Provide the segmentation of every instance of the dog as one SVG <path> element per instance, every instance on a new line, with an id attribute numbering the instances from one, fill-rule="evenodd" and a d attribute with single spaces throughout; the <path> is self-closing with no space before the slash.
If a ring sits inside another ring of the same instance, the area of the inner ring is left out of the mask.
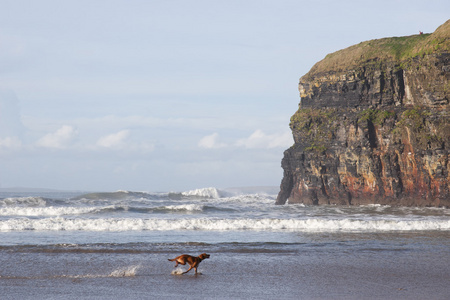
<path id="1" fill-rule="evenodd" d="M 179 256 L 173 259 L 167 259 L 170 261 L 175 261 L 176 263 L 174 267 L 175 268 L 179 265 L 177 264 L 185 265 L 187 261 L 188 265 L 189 263 L 190 268 L 186 271 L 181 274 L 183 274 L 188 273 L 193 267 L 195 270 L 195 274 L 197 274 L 197 270 L 198 266 L 202 260 L 203 260 L 210 257 L 210 255 L 205 253 L 201 254 L 197 257 L 185 254 Z"/>

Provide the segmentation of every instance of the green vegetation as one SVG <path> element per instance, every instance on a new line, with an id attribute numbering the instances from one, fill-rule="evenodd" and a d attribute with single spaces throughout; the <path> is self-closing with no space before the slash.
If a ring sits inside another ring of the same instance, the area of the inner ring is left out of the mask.
<path id="1" fill-rule="evenodd" d="M 337 120 L 339 115 L 335 109 L 317 109 L 307 108 L 305 109 L 299 109 L 291 118 L 290 126 L 294 131 L 294 129 L 299 132 L 301 137 L 305 144 L 310 146 L 305 147 L 304 150 L 309 152 L 311 151 L 319 153 L 326 151 L 328 142 L 334 137 L 334 130 L 338 127 L 335 123 Z"/>
<path id="2" fill-rule="evenodd" d="M 368 63 L 376 63 L 382 61 L 392 61 L 397 64 L 409 65 L 407 61 L 415 57 L 438 52 L 450 51 L 450 20 L 438 28 L 433 34 L 424 34 L 401 37 L 395 37 L 366 41 L 339 51 L 329 54 L 321 61 L 314 65 L 312 69 L 304 76 L 307 78 L 313 78 L 315 74 L 326 72 L 341 72 Z"/>
<path id="3" fill-rule="evenodd" d="M 377 128 L 377 134 L 381 134 L 384 139 L 389 139 L 395 144 L 402 143 L 406 140 L 410 140 L 414 147 L 418 149 L 437 149 L 450 142 L 450 125 L 448 113 L 444 111 L 438 112 L 434 111 L 429 108 L 420 106 L 416 106 L 409 109 L 386 110 L 369 108 L 358 112 L 354 111 L 350 112 L 345 109 L 331 108 L 300 108 L 291 118 L 290 126 L 297 137 L 300 146 L 303 147 L 303 151 L 319 154 L 324 152 L 330 149 L 331 145 L 336 144 L 336 140 L 339 135 L 339 129 L 343 127 L 348 129 L 351 124 L 358 120 L 360 130 L 364 131 L 368 130 L 368 120 Z"/>
<path id="4" fill-rule="evenodd" d="M 417 55 L 417 51 L 415 49 L 419 43 L 427 39 L 431 34 L 424 34 L 422 35 L 416 35 L 404 37 L 396 37 L 388 38 L 377 40 L 367 42 L 367 46 L 371 48 L 365 54 L 368 59 L 378 57 L 383 57 L 392 58 L 396 60 L 401 60 L 413 57 Z"/>
<path id="5" fill-rule="evenodd" d="M 393 136 L 399 138 L 406 133 L 406 127 L 417 144 L 421 149 L 426 149 L 427 145 L 435 147 L 439 147 L 444 142 L 449 140 L 450 126 L 448 120 L 448 116 L 443 116 L 439 118 L 432 118 L 433 113 L 426 108 L 422 107 L 416 107 L 404 111 L 399 117 L 399 119 L 392 131 Z"/>
<path id="6" fill-rule="evenodd" d="M 336 119 L 335 109 L 323 109 L 303 108 L 305 109 L 300 109 L 291 117 L 290 124 L 291 127 L 294 126 L 297 128 L 310 128 L 312 123 L 321 124 L 327 124 L 331 121 Z"/>
<path id="7" fill-rule="evenodd" d="M 362 111 L 359 115 L 359 122 L 368 120 L 377 125 L 382 125 L 386 119 L 395 117 L 396 113 L 392 111 L 380 110 L 371 109 L 367 109 Z"/>
<path id="8" fill-rule="evenodd" d="M 426 118 L 432 114 L 428 111 L 424 109 L 419 107 L 414 107 L 416 108 L 409 109 L 404 111 L 401 117 L 401 118 L 397 124 L 397 126 L 407 126 L 414 130 L 414 131 L 418 131 L 422 129 L 424 127 L 424 123 Z"/>
<path id="9" fill-rule="evenodd" d="M 312 152 L 321 153 L 327 150 L 327 147 L 323 145 L 317 145 L 313 143 L 311 146 L 305 148 L 304 150 L 308 152 Z"/>

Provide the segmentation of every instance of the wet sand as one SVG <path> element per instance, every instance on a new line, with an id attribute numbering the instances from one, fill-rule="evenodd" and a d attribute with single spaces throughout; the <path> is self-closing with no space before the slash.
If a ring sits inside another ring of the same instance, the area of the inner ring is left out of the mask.
<path id="1" fill-rule="evenodd" d="M 342 248 L 338 251 L 322 250 L 318 247 L 317 252 L 297 253 L 241 253 L 211 252 L 211 258 L 202 262 L 199 268 L 200 275 L 195 275 L 193 271 L 184 275 L 173 275 L 174 263 L 166 260 L 180 253 L 65 253 L 0 253 L 1 268 L 0 277 L 1 299 L 168 299 L 173 298 L 194 299 L 446 299 L 450 293 L 448 281 L 450 277 L 449 256 L 441 251 L 411 251 L 407 249 L 346 251 Z"/>

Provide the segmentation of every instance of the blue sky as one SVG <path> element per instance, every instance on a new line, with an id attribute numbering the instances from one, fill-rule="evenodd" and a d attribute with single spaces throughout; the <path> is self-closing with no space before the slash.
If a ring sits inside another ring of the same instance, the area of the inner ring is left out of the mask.
<path id="1" fill-rule="evenodd" d="M 327 54 L 363 41 L 382 37 L 412 35 L 420 31 L 432 32 L 449 18 L 450 1 L 301 1 L 195 1 L 166 0 L 144 1 L 45 1 L 0 1 L 0 187 L 30 187 L 81 190 L 99 190 L 180 191 L 211 186 L 222 187 L 279 185 L 282 177 L 281 162 L 283 151 L 294 143 L 288 126 L 290 117 L 296 110 L 300 100 L 297 89 L 298 79 Z"/>

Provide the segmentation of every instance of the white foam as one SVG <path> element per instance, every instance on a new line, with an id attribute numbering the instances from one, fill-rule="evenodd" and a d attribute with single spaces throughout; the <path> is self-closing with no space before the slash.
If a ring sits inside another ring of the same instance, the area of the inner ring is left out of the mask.
<path id="1" fill-rule="evenodd" d="M 99 278 L 120 277 L 132 277 L 136 276 L 137 272 L 137 270 L 142 266 L 138 265 L 134 265 L 136 266 L 129 266 L 120 268 L 115 270 L 108 274 L 94 274 L 72 275 L 63 275 L 55 276 L 55 278 L 60 278 L 58 277 L 75 279 L 92 278 Z"/>
<path id="2" fill-rule="evenodd" d="M 174 205 L 164 206 L 163 208 L 165 209 L 179 211 L 203 211 L 204 207 L 203 205 L 195 204 L 187 204 L 183 205 Z"/>
<path id="3" fill-rule="evenodd" d="M 119 193 L 123 193 L 128 194 L 131 192 L 127 190 L 118 190 L 115 192 Z"/>
<path id="4" fill-rule="evenodd" d="M 450 231 L 450 218 L 419 218 L 402 220 L 396 219 L 374 219 L 370 220 L 340 219 L 321 219 L 317 218 L 307 219 L 272 219 L 268 218 L 256 219 L 245 218 L 231 219 L 206 218 L 180 219 L 149 219 L 127 218 L 115 218 L 95 219 L 54 217 L 53 218 L 37 219 L 19 218 L 0 221 L 0 231 L 22 231 L 27 230 L 50 231 L 134 231 L 150 230 L 154 231 L 177 230 L 207 230 L 216 231 L 243 230 L 272 231 L 283 230 L 303 232 L 308 231 L 323 231 L 327 232 L 346 231 L 374 232 L 385 231 L 426 231 L 433 230 Z"/>
<path id="5" fill-rule="evenodd" d="M 110 273 L 108 277 L 132 277 L 136 276 L 137 271 L 140 267 L 140 265 L 136 265 L 134 266 L 130 266 L 117 269 Z"/>
<path id="6" fill-rule="evenodd" d="M 0 204 L 3 206 L 30 206 L 34 207 L 38 206 L 45 206 L 46 204 L 46 200 L 41 197 L 14 197 L 10 198 L 0 199 Z"/>
<path id="7" fill-rule="evenodd" d="M 270 209 L 272 212 L 284 206 L 274 206 L 274 199 L 256 194 L 252 194 L 250 195 L 245 195 L 233 196 L 224 198 L 209 200 L 213 203 L 215 203 L 215 206 L 220 207 L 226 204 L 227 206 L 232 205 L 238 210 L 251 208 L 253 210 L 258 211 L 262 209 Z"/>
<path id="8" fill-rule="evenodd" d="M 182 195 L 187 196 L 196 196 L 208 198 L 212 198 L 217 199 L 221 197 L 220 193 L 219 192 L 216 188 L 212 187 L 208 188 L 204 188 L 187 191 L 182 193 Z"/>
<path id="9" fill-rule="evenodd" d="M 0 216 L 51 216 L 74 215 L 85 214 L 99 210 L 101 208 L 93 207 L 55 207 L 51 206 L 49 207 L 6 207 L 0 208 Z"/>
<path id="10" fill-rule="evenodd" d="M 182 269 L 178 267 L 179 268 L 177 268 L 173 270 L 172 270 L 171 274 L 174 275 L 180 275 L 184 272 L 183 269 Z"/>

